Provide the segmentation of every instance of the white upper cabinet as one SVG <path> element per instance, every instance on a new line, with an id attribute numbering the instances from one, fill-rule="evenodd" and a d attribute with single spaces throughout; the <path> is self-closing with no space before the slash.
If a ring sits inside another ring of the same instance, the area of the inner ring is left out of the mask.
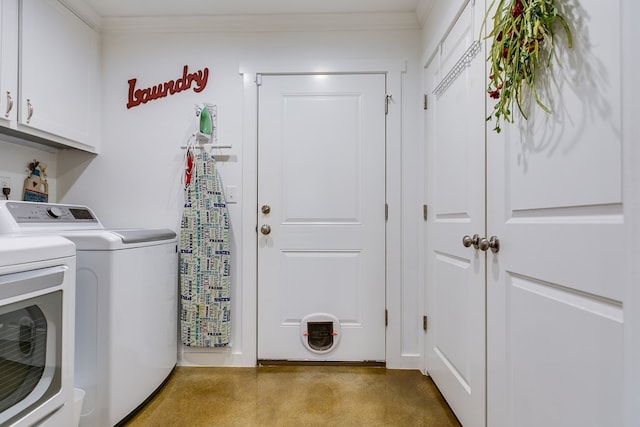
<path id="1" fill-rule="evenodd" d="M 18 27 L 18 6 L 17 1 L 3 1 L 0 4 L 0 125 L 7 126 L 11 123 L 17 121 L 17 90 L 18 84 L 17 80 L 18 60 L 18 43 L 17 39 Z"/>
<path id="2" fill-rule="evenodd" d="M 16 137 L 60 147 L 68 147 L 93 152 L 97 149 L 99 126 L 98 72 L 99 56 L 99 35 L 77 15 L 56 0 L 2 0 L 2 51 L 0 75 L 2 87 L 0 106 L 3 119 L 0 124 L 12 130 L 4 132 Z M 8 91 L 13 98 L 14 106 L 6 118 Z M 18 90 L 17 98 L 14 94 L 16 85 Z"/>

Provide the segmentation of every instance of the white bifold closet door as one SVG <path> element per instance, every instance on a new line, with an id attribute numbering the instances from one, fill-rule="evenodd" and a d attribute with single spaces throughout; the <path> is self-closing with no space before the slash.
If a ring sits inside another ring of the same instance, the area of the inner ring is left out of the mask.
<path id="1" fill-rule="evenodd" d="M 574 47 L 569 50 L 563 33 L 559 28 L 554 41 L 558 55 L 551 63 L 549 87 L 551 95 L 546 101 L 553 111 L 552 116 L 532 107 L 527 121 L 519 119 L 514 125 L 504 124 L 502 136 L 489 131 L 487 145 L 487 232 L 500 238 L 503 246 L 497 254 L 488 252 L 487 291 L 488 425 L 492 427 L 522 426 L 594 427 L 623 425 L 623 362 L 624 288 L 628 278 L 624 240 L 630 231 L 623 198 L 623 149 L 621 107 L 621 1 L 582 0 L 575 3 L 556 2 L 573 29 Z"/>
<path id="2" fill-rule="evenodd" d="M 461 245 L 463 236 L 484 236 L 485 224 L 485 170 L 484 99 L 482 95 L 484 84 L 484 52 L 473 52 L 482 19 L 482 7 L 468 3 L 426 69 L 425 80 L 429 103 L 426 113 L 426 199 L 430 210 L 426 232 L 426 257 L 427 313 L 429 317 L 429 327 L 426 338 L 426 364 L 427 370 L 461 422 L 467 427 L 484 426 L 485 412 L 485 253 Z M 473 59 L 456 73 L 449 73 L 467 52 Z"/>
<path id="3" fill-rule="evenodd" d="M 483 121 L 494 106 L 486 94 L 485 47 L 455 76 L 438 96 L 432 95 L 426 115 L 427 173 L 426 196 L 431 212 L 426 231 L 426 261 L 427 305 L 430 323 L 426 344 L 426 368 L 464 426 L 510 427 L 623 425 L 624 403 L 623 363 L 624 287 L 628 277 L 624 250 L 630 230 L 623 196 L 623 150 L 621 109 L 621 1 L 609 3 L 587 0 L 560 8 L 574 31 L 574 48 L 569 50 L 561 30 L 556 35 L 557 64 L 550 71 L 548 104 L 553 110 L 552 116 L 531 105 L 528 121 L 515 112 L 516 124 L 503 123 L 501 135 Z M 425 86 L 431 94 L 478 37 L 484 5 L 479 1 L 467 3 L 426 69 Z M 463 237 L 476 235 L 489 241 L 494 235 L 500 242 L 499 252 L 463 246 Z"/>

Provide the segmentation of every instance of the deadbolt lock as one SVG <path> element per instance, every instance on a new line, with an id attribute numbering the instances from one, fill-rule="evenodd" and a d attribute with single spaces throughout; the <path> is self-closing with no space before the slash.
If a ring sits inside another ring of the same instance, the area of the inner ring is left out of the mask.
<path id="1" fill-rule="evenodd" d="M 261 212 L 265 215 L 269 214 L 271 211 L 271 210 L 270 206 L 265 204 L 261 208 Z"/>
<path id="2" fill-rule="evenodd" d="M 261 233 L 264 235 L 269 235 L 271 231 L 271 227 L 269 225 L 265 224 L 263 224 L 260 229 Z"/>

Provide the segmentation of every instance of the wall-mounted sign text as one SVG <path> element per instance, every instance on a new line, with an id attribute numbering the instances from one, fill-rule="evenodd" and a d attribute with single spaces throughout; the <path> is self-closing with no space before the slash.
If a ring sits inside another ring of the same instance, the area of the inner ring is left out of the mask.
<path id="1" fill-rule="evenodd" d="M 136 89 L 137 78 L 128 80 L 129 87 L 127 109 L 131 108 L 155 99 L 162 98 L 189 89 L 193 86 L 194 92 L 198 93 L 204 90 L 207 84 L 209 69 L 205 68 L 189 74 L 188 65 L 183 66 L 183 74 L 180 78 L 155 85 L 151 87 L 142 89 Z"/>

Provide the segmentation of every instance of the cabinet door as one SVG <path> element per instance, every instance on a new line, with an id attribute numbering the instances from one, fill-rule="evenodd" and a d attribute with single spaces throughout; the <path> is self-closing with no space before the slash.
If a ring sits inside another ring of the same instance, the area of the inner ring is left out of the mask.
<path id="1" fill-rule="evenodd" d="M 18 5 L 17 0 L 3 0 L 0 4 L 0 125 L 7 126 L 15 122 L 17 115 L 17 74 L 18 42 L 17 38 L 18 30 Z"/>
<path id="2" fill-rule="evenodd" d="M 72 141 L 91 146 L 95 145 L 97 92 L 98 36 L 96 32 L 56 0 L 22 0 L 20 11 L 20 62 L 19 67 L 20 95 L 19 126 L 34 129 L 65 138 Z"/>

